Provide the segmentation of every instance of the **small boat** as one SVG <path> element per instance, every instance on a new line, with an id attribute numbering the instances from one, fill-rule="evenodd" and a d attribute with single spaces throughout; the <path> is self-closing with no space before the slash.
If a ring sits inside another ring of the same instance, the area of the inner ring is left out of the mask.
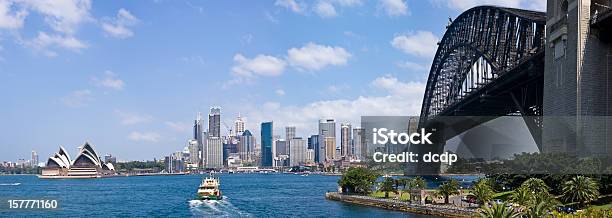
<path id="1" fill-rule="evenodd" d="M 211 175 L 210 176 L 203 179 L 198 189 L 197 194 L 197 199 L 200 200 L 220 200 L 222 199 L 222 195 L 220 190 L 219 189 L 220 184 L 219 179 Z"/>

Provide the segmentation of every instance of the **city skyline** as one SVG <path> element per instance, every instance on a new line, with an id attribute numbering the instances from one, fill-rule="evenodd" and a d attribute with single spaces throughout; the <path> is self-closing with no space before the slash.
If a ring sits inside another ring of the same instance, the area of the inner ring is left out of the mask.
<path id="1" fill-rule="evenodd" d="M 342 122 L 357 124 L 360 115 L 416 115 L 420 110 L 422 94 L 431 59 L 449 17 L 455 17 L 466 8 L 489 1 L 382 1 L 310 1 L 213 2 L 199 5 L 191 2 L 146 1 L 130 2 L 74 0 L 68 2 L 69 6 L 56 13 L 30 3 L 9 1 L 0 3 L 0 7 L 8 9 L 0 13 L 0 61 L 0 97 L 7 106 L 0 108 L 2 116 L 0 144 L 0 160 L 15 160 L 28 157 L 31 150 L 36 150 L 41 157 L 46 157 L 62 145 L 71 150 L 86 141 L 94 143 L 121 160 L 145 160 L 160 157 L 187 145 L 195 112 L 207 112 L 210 105 L 218 105 L 222 110 L 220 135 L 227 135 L 223 125 L 231 126 L 239 113 L 245 118 L 246 128 L 259 137 L 259 124 L 267 119 L 275 122 L 274 132 L 280 132 L 287 126 L 296 126 L 296 135 L 306 138 L 317 131 L 317 120 L 330 117 Z M 508 6 L 543 10 L 542 1 L 507 1 Z M 321 32 L 326 34 L 311 35 L 306 32 Z M 427 11 L 439 9 L 435 15 Z"/>

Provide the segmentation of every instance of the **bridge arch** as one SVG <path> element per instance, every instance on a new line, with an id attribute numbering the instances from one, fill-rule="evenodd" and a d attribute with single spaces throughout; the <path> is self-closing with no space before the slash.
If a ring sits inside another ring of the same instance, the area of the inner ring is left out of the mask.
<path id="1" fill-rule="evenodd" d="M 534 115 L 540 113 L 541 103 L 536 100 L 519 106 L 513 105 L 492 111 L 467 113 L 456 113 L 470 101 L 491 95 L 490 88 L 498 83 L 506 81 L 506 78 L 514 78 L 528 72 L 530 61 L 543 59 L 544 49 L 544 37 L 546 17 L 545 13 L 518 9 L 489 6 L 479 6 L 468 10 L 461 14 L 449 25 L 442 39 L 438 44 L 438 48 L 433 60 L 428 78 L 421 111 L 420 120 L 422 124 L 437 116 L 468 115 L 505 115 L 515 112 L 524 112 L 533 110 L 534 104 L 540 104 L 538 108 L 526 115 Z M 516 100 L 526 102 L 525 97 L 510 96 Z M 538 75 L 529 74 L 528 76 L 537 77 Z"/>

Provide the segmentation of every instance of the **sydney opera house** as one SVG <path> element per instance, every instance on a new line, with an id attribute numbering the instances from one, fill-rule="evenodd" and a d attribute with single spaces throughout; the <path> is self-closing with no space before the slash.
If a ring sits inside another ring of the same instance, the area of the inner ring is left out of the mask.
<path id="1" fill-rule="evenodd" d="M 45 168 L 43 168 L 42 173 L 39 177 L 42 178 L 97 178 L 116 175 L 114 167 L 112 163 L 103 163 L 91 145 L 86 142 L 83 146 L 79 147 L 79 154 L 72 160 L 64 148 L 60 146 L 60 150 L 48 159 Z"/>

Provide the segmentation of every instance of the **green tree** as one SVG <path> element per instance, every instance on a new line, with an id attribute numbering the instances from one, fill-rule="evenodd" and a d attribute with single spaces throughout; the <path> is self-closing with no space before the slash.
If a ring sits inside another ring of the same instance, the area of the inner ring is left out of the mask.
<path id="1" fill-rule="evenodd" d="M 536 178 L 530 178 L 523 182 L 524 183 L 520 186 L 530 190 L 533 194 L 548 193 L 550 189 L 542 179 Z"/>
<path id="2" fill-rule="evenodd" d="M 521 188 L 517 188 L 511 196 L 510 199 L 511 202 L 527 207 L 532 199 L 532 194 L 530 190 L 524 187 L 519 187 Z"/>
<path id="3" fill-rule="evenodd" d="M 444 203 L 447 204 L 449 203 L 449 196 L 459 194 L 459 183 L 456 179 L 452 179 L 450 180 L 445 182 L 440 185 L 437 190 L 436 195 L 445 197 L 444 198 Z"/>
<path id="4" fill-rule="evenodd" d="M 579 202 L 580 208 L 584 208 L 585 204 L 597 199 L 599 196 L 598 186 L 597 182 L 593 181 L 591 178 L 583 176 L 577 176 L 566 182 L 563 186 L 563 196 L 567 202 Z"/>
<path id="5" fill-rule="evenodd" d="M 513 209 L 512 207 L 506 207 L 503 203 L 497 204 L 499 203 L 493 203 L 490 207 L 486 205 L 481 207 L 479 211 L 479 216 L 483 218 L 511 218 L 518 217 L 522 214 Z"/>
<path id="6" fill-rule="evenodd" d="M 341 187 L 343 191 L 351 192 L 352 193 L 367 194 L 371 192 L 372 187 L 379 176 L 378 174 L 368 169 L 359 167 L 351 167 L 344 173 L 338 182 L 339 186 Z"/>
<path id="7" fill-rule="evenodd" d="M 396 180 L 397 185 L 399 193 L 400 198 L 401 200 L 402 195 L 404 190 L 408 190 L 411 188 L 411 184 L 412 180 L 409 178 L 404 177 Z"/>
<path id="8" fill-rule="evenodd" d="M 419 176 L 413 177 L 411 187 L 415 189 L 421 190 L 426 188 L 426 180 Z"/>
<path id="9" fill-rule="evenodd" d="M 472 189 L 472 193 L 476 198 L 481 205 L 486 203 L 490 201 L 494 193 L 492 189 L 488 180 L 489 179 L 481 179 L 476 183 Z"/>
<path id="10" fill-rule="evenodd" d="M 392 192 L 397 193 L 397 188 L 396 190 L 395 183 L 396 183 L 394 179 L 390 177 L 387 177 L 381 182 L 379 190 L 385 193 L 385 198 L 388 198 L 389 196 L 389 192 Z"/>

